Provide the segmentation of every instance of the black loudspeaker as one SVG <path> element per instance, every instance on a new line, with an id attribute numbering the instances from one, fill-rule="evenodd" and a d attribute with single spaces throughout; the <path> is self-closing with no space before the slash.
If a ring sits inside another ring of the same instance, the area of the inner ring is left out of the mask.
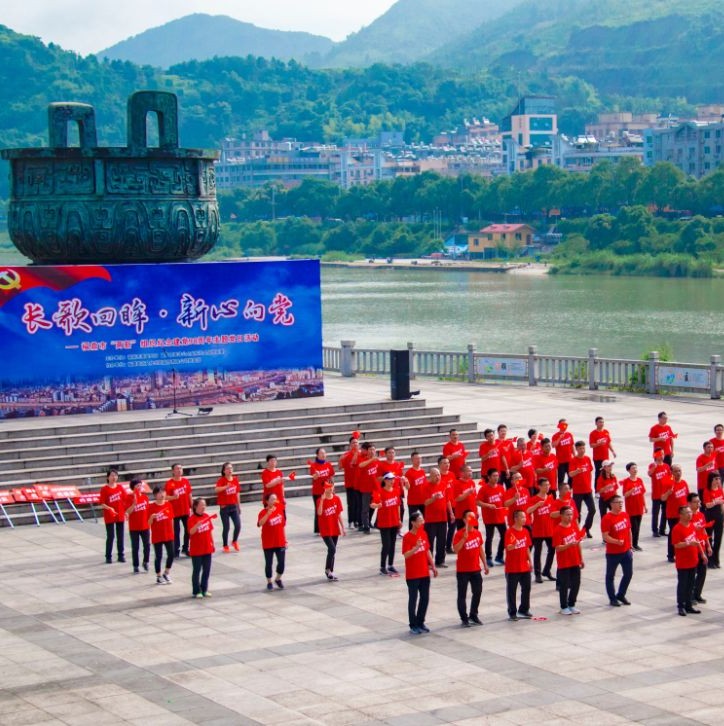
<path id="1" fill-rule="evenodd" d="M 391 396 L 392 400 L 405 400 L 410 399 L 411 395 L 410 390 L 410 375 L 409 352 L 406 348 L 405 350 L 390 350 Z"/>

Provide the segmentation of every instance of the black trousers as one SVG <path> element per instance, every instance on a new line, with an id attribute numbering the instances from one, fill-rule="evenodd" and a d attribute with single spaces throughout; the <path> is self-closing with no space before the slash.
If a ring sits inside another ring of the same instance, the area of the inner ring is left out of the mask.
<path id="1" fill-rule="evenodd" d="M 452 544 L 454 537 L 457 528 L 455 524 L 448 521 L 447 525 L 446 536 L 446 550 L 452 550 Z"/>
<path id="2" fill-rule="evenodd" d="M 358 522 L 356 515 L 355 499 L 357 492 L 348 486 L 345 490 L 347 508 L 348 526 L 351 527 L 357 524 Z"/>
<path id="3" fill-rule="evenodd" d="M 327 548 L 327 555 L 325 563 L 325 572 L 333 572 L 334 568 L 336 551 L 337 547 L 338 536 L 326 536 L 322 538 Z"/>
<path id="4" fill-rule="evenodd" d="M 318 534 L 319 532 L 317 506 L 321 495 L 313 495 L 313 503 L 314 505 L 313 509 L 314 513 L 313 528 L 313 533 Z"/>
<path id="5" fill-rule="evenodd" d="M 240 511 L 238 505 L 233 504 L 231 505 L 226 505 L 220 508 L 220 517 L 222 524 L 222 542 L 224 547 L 229 545 L 228 537 L 231 523 L 234 525 L 232 537 L 232 542 L 236 542 L 239 537 L 241 525 Z"/>
<path id="6" fill-rule="evenodd" d="M 134 570 L 139 568 L 139 552 L 141 544 L 143 545 L 143 565 L 147 567 L 150 557 L 150 529 L 137 531 L 133 530 L 129 532 L 130 536 L 132 555 L 132 561 Z"/>
<path id="7" fill-rule="evenodd" d="M 559 589 L 559 597 L 561 609 L 575 606 L 580 587 L 581 575 L 581 569 L 578 565 L 574 567 L 562 568 L 557 568 L 557 577 Z"/>
<path id="8" fill-rule="evenodd" d="M 691 568 L 677 569 L 677 606 L 680 608 L 688 608 L 692 607 L 692 595 L 696 578 L 697 567 Z"/>
<path id="9" fill-rule="evenodd" d="M 106 561 L 111 561 L 114 543 L 115 539 L 118 560 L 123 559 L 124 555 L 124 521 L 119 522 L 109 523 L 105 523 L 106 531 L 106 542 L 105 555 Z"/>
<path id="10" fill-rule="evenodd" d="M 664 535 L 666 531 L 666 517 L 665 502 L 659 499 L 652 499 L 652 533 L 656 534 L 657 532 L 661 535 Z"/>
<path id="11" fill-rule="evenodd" d="M 569 462 L 563 462 L 558 464 L 557 471 L 557 479 L 559 487 L 565 481 L 570 479 L 568 475 L 569 471 Z"/>
<path id="12" fill-rule="evenodd" d="M 579 525 L 582 512 L 582 504 L 585 503 L 587 511 L 583 527 L 587 533 L 589 533 L 593 524 L 595 513 L 595 501 L 592 493 L 585 494 L 573 494 L 573 499 L 579 514 Z"/>
<path id="13" fill-rule="evenodd" d="M 610 507 L 610 500 L 606 500 L 599 496 L 599 501 L 598 503 L 600 520 L 602 521 L 605 514 L 609 511 Z"/>
<path id="14" fill-rule="evenodd" d="M 169 540 L 170 541 L 154 543 L 155 567 L 155 571 L 157 575 L 161 575 L 161 568 L 164 548 L 166 552 L 166 559 L 165 570 L 168 571 L 171 569 L 174 559 L 174 542 Z"/>
<path id="15" fill-rule="evenodd" d="M 674 550 L 671 538 L 672 531 L 674 527 L 678 522 L 680 518 L 671 518 L 666 520 L 668 525 L 668 550 L 667 555 L 669 560 L 674 560 Z"/>
<path id="16" fill-rule="evenodd" d="M 445 562 L 445 554 L 447 526 L 447 522 L 425 522 L 424 527 L 428 537 L 431 551 L 434 552 L 434 557 L 435 565 L 438 566 Z"/>
<path id="17" fill-rule="evenodd" d="M 524 613 L 529 612 L 530 608 L 531 572 L 525 572 L 523 573 L 506 573 L 506 590 L 508 613 L 510 617 L 515 616 L 517 612 Z M 516 604 L 517 598 L 517 591 L 519 585 L 521 592 L 520 604 L 518 608 Z"/>
<path id="18" fill-rule="evenodd" d="M 697 600 L 701 598 L 707 574 L 707 565 L 700 558 L 696 571 L 692 594 L 692 598 Z"/>
<path id="19" fill-rule="evenodd" d="M 457 572 L 457 606 L 460 617 L 463 622 L 468 621 L 469 617 L 477 617 L 482 593 L 483 583 L 481 571 L 475 572 Z M 472 595 L 469 613 L 466 608 L 467 590 L 469 584 Z"/>
<path id="20" fill-rule="evenodd" d="M 712 510 L 706 510 L 705 515 L 708 522 L 712 522 L 714 523 L 710 531 L 710 542 L 712 549 L 712 554 L 710 558 L 710 561 L 719 566 L 720 551 L 722 539 L 722 535 L 724 527 L 724 520 L 721 515 L 715 514 L 711 515 Z"/>
<path id="21" fill-rule="evenodd" d="M 534 571 L 536 576 L 545 575 L 550 575 L 551 569 L 555 554 L 555 550 L 553 546 L 551 537 L 542 538 L 538 537 L 533 538 L 533 549 Z M 541 570 L 541 561 L 542 549 L 544 542 L 547 547 L 547 552 L 544 566 Z"/>
<path id="22" fill-rule="evenodd" d="M 606 566 L 605 583 L 606 591 L 610 601 L 613 601 L 625 596 L 633 575 L 633 553 L 629 550 L 628 552 L 620 554 L 606 554 Z M 614 585 L 614 578 L 619 565 L 622 567 L 622 578 L 617 591 Z"/>
<path id="23" fill-rule="evenodd" d="M 400 528 L 396 527 L 386 527 L 384 528 L 379 528 L 382 544 L 381 553 L 380 568 L 384 569 L 389 566 L 393 566 L 397 534 Z"/>
<path id="24" fill-rule="evenodd" d="M 359 503 L 360 509 L 360 522 L 361 528 L 365 531 L 370 531 L 370 511 L 371 493 L 367 492 L 360 492 L 360 499 Z"/>
<path id="25" fill-rule="evenodd" d="M 602 465 L 604 460 L 594 460 L 593 462 L 594 468 L 594 472 L 593 481 L 596 482 L 598 481 L 599 475 L 602 469 Z"/>
<path id="26" fill-rule="evenodd" d="M 188 554 L 189 539 L 188 524 L 188 515 L 183 515 L 174 518 L 174 553 L 176 558 L 179 558 L 181 552 Z M 181 525 L 183 525 L 184 533 L 182 543 L 181 536 Z"/>
<path id="27" fill-rule="evenodd" d="M 195 595 L 200 593 L 205 594 L 208 590 L 208 586 L 211 569 L 212 557 L 211 553 L 203 555 L 197 555 L 192 557 L 192 594 Z"/>
<path id="28" fill-rule="evenodd" d="M 285 567 L 285 553 L 286 549 L 282 546 L 277 548 L 269 548 L 263 550 L 265 559 L 265 574 L 268 580 L 272 578 L 273 564 L 273 560 L 275 556 L 277 561 L 276 572 L 278 578 L 284 573 Z"/>
<path id="29" fill-rule="evenodd" d="M 505 522 L 500 524 L 485 524 L 485 541 L 484 545 L 486 560 L 492 560 L 492 542 L 495 530 L 497 530 L 499 535 L 499 539 L 496 557 L 497 560 L 502 561 L 504 556 L 504 539 L 506 530 L 506 526 Z"/>
<path id="30" fill-rule="evenodd" d="M 422 578 L 409 579 L 406 581 L 408 589 L 408 612 L 409 626 L 412 628 L 424 625 L 429 602 L 430 582 L 430 577 L 424 577 Z"/>
<path id="31" fill-rule="evenodd" d="M 634 515 L 630 516 L 632 536 L 632 546 L 638 548 L 641 523 L 642 519 L 642 515 Z"/>

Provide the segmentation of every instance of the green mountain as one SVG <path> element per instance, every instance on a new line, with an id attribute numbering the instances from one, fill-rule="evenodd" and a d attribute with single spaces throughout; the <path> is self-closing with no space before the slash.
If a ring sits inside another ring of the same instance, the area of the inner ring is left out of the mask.
<path id="1" fill-rule="evenodd" d="M 368 26 L 351 35 L 334 47 L 322 61 L 323 67 L 352 67 L 367 66 L 375 62 L 392 63 L 406 63 L 413 62 L 449 42 L 453 42 L 471 28 L 499 17 L 522 2 L 522 0 L 398 0 L 390 9 Z"/>
<path id="2" fill-rule="evenodd" d="M 285 60 L 325 56 L 334 45 L 332 39 L 303 32 L 293 32 L 265 29 L 223 15 L 192 14 L 145 31 L 99 52 L 98 56 L 114 60 L 126 60 L 138 64 L 163 68 L 192 59 L 203 60 L 218 56 L 260 56 Z"/>
<path id="3" fill-rule="evenodd" d="M 724 98 L 724 5 L 720 0 L 625 0 L 527 0 L 503 16 L 483 24 L 463 38 L 456 39 L 429 55 L 426 60 L 453 68 L 472 69 L 484 67 L 495 71 L 541 73 L 582 78 L 606 94 L 684 96 L 691 101 L 716 101 Z"/>

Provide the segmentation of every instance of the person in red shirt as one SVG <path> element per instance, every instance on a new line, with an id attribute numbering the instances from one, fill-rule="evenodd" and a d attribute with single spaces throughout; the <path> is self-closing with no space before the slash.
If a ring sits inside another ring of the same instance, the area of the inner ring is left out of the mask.
<path id="1" fill-rule="evenodd" d="M 533 617 L 530 610 L 531 570 L 531 554 L 532 540 L 529 530 L 525 527 L 526 519 L 525 510 L 519 509 L 514 513 L 512 526 L 506 530 L 505 539 L 505 566 L 507 607 L 509 620 L 529 619 Z M 521 591 L 520 602 L 517 605 L 517 592 L 519 586 Z"/>
<path id="2" fill-rule="evenodd" d="M 609 511 L 604 517 L 601 523 L 601 528 L 603 539 L 606 544 L 606 563 L 605 586 L 611 607 L 617 607 L 624 605 L 630 605 L 626 595 L 633 573 L 632 534 L 630 518 L 627 512 L 623 511 L 623 498 L 617 495 L 612 498 Z M 615 572 L 620 565 L 622 572 L 622 578 L 617 591 L 614 586 Z"/>
<path id="3" fill-rule="evenodd" d="M 602 520 L 609 508 L 610 502 L 617 493 L 619 487 L 617 477 L 613 474 L 612 469 L 614 462 L 609 460 L 603 462 L 601 473 L 596 483 L 596 488 L 599 498 L 599 511 L 600 519 Z"/>
<path id="4" fill-rule="evenodd" d="M 554 500 L 549 493 L 549 481 L 542 478 L 539 482 L 539 490 L 530 500 L 530 505 L 527 510 L 528 517 L 532 519 L 533 563 L 536 583 L 542 583 L 544 575 L 549 581 L 557 579 L 551 575 L 551 568 L 555 554 L 552 543 L 553 523 L 550 517 Z M 544 542 L 546 545 L 547 551 L 545 565 L 541 568 L 541 555 Z"/>
<path id="5" fill-rule="evenodd" d="M 154 500 L 149 506 L 149 524 L 151 528 L 151 541 L 154 549 L 155 561 L 156 584 L 165 585 L 171 583 L 170 574 L 174 559 L 174 534 L 173 527 L 174 517 L 172 504 L 166 500 L 166 492 L 164 488 L 157 486 L 153 488 Z M 166 552 L 166 559 L 165 570 L 161 572 L 162 559 L 164 548 Z"/>
<path id="6" fill-rule="evenodd" d="M 575 502 L 572 496 L 571 488 L 567 481 L 561 485 L 558 498 L 554 500 L 551 513 L 551 519 L 553 520 L 554 526 L 560 524 L 560 511 L 565 506 L 571 507 L 573 514 L 573 520 L 577 522 L 580 518 Z"/>
<path id="7" fill-rule="evenodd" d="M 460 441 L 459 434 L 456 429 L 450 429 L 449 434 L 449 439 L 442 448 L 442 456 L 446 457 L 450 463 L 451 470 L 456 478 L 459 477 L 460 472 L 465 464 L 469 453 L 466 449 L 464 444 Z"/>
<path id="8" fill-rule="evenodd" d="M 719 471 L 720 475 L 724 478 L 724 424 L 717 424 L 714 428 L 714 432 L 715 436 L 710 440 L 714 448 L 715 458 L 716 456 L 715 463 Z"/>
<path id="9" fill-rule="evenodd" d="M 538 456 L 541 452 L 541 442 L 544 437 L 536 429 L 532 428 L 527 431 L 528 439 L 526 443 L 526 447 L 533 457 Z"/>
<path id="10" fill-rule="evenodd" d="M 701 510 L 701 500 L 697 492 L 691 492 L 688 497 L 688 504 L 692 511 L 692 518 L 691 523 L 695 529 L 697 537 L 707 557 L 710 558 L 712 554 L 711 546 L 709 541 L 708 526 L 704 514 Z M 706 600 L 703 597 L 703 588 L 706 580 L 707 572 L 707 564 L 700 558 L 697 566 L 692 595 L 692 603 L 705 604 Z"/>
<path id="11" fill-rule="evenodd" d="M 580 587 L 581 571 L 585 565 L 580 544 L 585 535 L 580 531 L 577 524 L 573 518 L 573 509 L 567 506 L 563 506 L 560 511 L 560 524 L 554 528 L 553 537 L 553 543 L 556 552 L 557 570 L 557 577 L 560 605 L 560 613 L 564 615 L 581 614 L 576 605 L 577 598 Z"/>
<path id="12" fill-rule="evenodd" d="M 188 519 L 191 509 L 191 505 L 193 500 L 191 483 L 183 476 L 184 472 L 182 465 L 176 463 L 171 467 L 172 477 L 167 481 L 165 486 L 167 501 L 171 503 L 174 514 L 174 536 L 175 558 L 179 558 L 181 553 L 188 555 L 189 536 Z M 182 524 L 184 531 L 183 542 L 182 544 L 180 531 Z"/>
<path id="13" fill-rule="evenodd" d="M 569 466 L 574 453 L 574 437 L 568 429 L 568 423 L 566 419 L 560 419 L 557 426 L 557 431 L 553 435 L 551 439 L 552 446 L 555 448 L 555 454 L 558 462 L 557 475 L 557 483 L 560 484 L 569 474 Z"/>
<path id="14" fill-rule="evenodd" d="M 691 522 L 693 514 L 691 509 L 688 505 L 680 509 L 679 522 L 673 527 L 672 539 L 675 555 L 675 563 L 677 574 L 677 601 L 678 615 L 683 616 L 690 614 L 700 614 L 701 611 L 693 607 L 692 599 L 698 564 L 701 559 L 705 565 L 708 560 L 701 543 L 697 536 L 696 529 Z"/>
<path id="15" fill-rule="evenodd" d="M 139 568 L 140 562 L 139 553 L 141 542 L 143 546 L 143 558 L 142 563 L 144 571 L 148 572 L 150 555 L 150 530 L 148 522 L 149 512 L 149 502 L 146 492 L 150 490 L 142 479 L 136 477 L 130 480 L 131 493 L 127 496 L 126 507 L 126 513 L 128 517 L 129 531 L 131 542 L 133 570 L 134 574 L 141 572 Z"/>
<path id="16" fill-rule="evenodd" d="M 454 482 L 453 489 L 453 505 L 455 520 L 455 529 L 459 530 L 465 526 L 463 514 L 467 511 L 477 511 L 477 489 L 475 481 L 472 478 L 472 470 L 468 465 L 464 465 L 460 473 L 460 477 Z"/>
<path id="17" fill-rule="evenodd" d="M 365 534 L 370 534 L 371 525 L 370 525 L 372 493 L 378 489 L 378 480 L 377 476 L 379 463 L 379 460 L 376 455 L 376 448 L 369 442 L 365 441 L 361 446 L 361 454 L 358 464 L 359 473 L 357 481 L 360 494 L 360 511 L 361 525 L 360 530 Z"/>
<path id="18" fill-rule="evenodd" d="M 371 506 L 378 511 L 376 521 L 381 537 L 381 545 L 380 574 L 385 575 L 398 576 L 398 572 L 394 566 L 394 559 L 396 539 L 401 526 L 400 505 L 400 488 L 396 481 L 396 475 L 389 471 L 382 476 L 382 485 L 379 491 L 374 493 Z"/>
<path id="19" fill-rule="evenodd" d="M 508 525 L 512 527 L 515 512 L 519 510 L 527 512 L 530 501 L 530 495 L 528 490 L 523 484 L 522 476 L 515 474 L 511 476 L 511 486 L 505 493 L 504 506 L 508 507 Z"/>
<path id="20" fill-rule="evenodd" d="M 274 557 L 276 557 L 276 574 L 275 583 L 279 589 L 284 589 L 282 578 L 285 570 L 285 563 L 286 541 L 284 508 L 278 502 L 277 495 L 272 493 L 267 498 L 265 507 L 259 512 L 257 520 L 257 527 L 261 529 L 261 540 L 265 561 L 265 573 L 267 580 L 267 590 L 273 590 L 272 578 Z"/>
<path id="21" fill-rule="evenodd" d="M 448 567 L 445 563 L 445 554 L 446 535 L 448 523 L 452 517 L 452 508 L 446 483 L 442 481 L 440 470 L 436 468 L 431 468 L 428 474 L 428 485 L 425 502 L 425 528 L 430 548 L 434 550 L 436 567 Z"/>
<path id="22" fill-rule="evenodd" d="M 315 459 L 309 463 L 309 473 L 312 479 L 312 494 L 314 505 L 314 521 L 313 530 L 315 534 L 319 533 L 318 519 L 316 514 L 318 501 L 323 494 L 325 486 L 328 482 L 332 481 L 335 473 L 334 468 L 331 462 L 327 461 L 325 449 L 321 447 L 316 449 L 315 454 Z"/>
<path id="23" fill-rule="evenodd" d="M 510 454 L 510 459 L 505 458 L 509 465 L 509 471 L 508 484 L 512 474 L 517 473 L 521 474 L 525 485 L 531 494 L 535 488 L 536 477 L 533 462 L 533 455 L 528 449 L 525 441 L 522 437 L 517 439 L 515 447 Z"/>
<path id="24" fill-rule="evenodd" d="M 405 573 L 408 592 L 408 615 L 410 632 L 415 635 L 431 632 L 425 623 L 426 614 L 429 603 L 430 581 L 430 569 L 436 578 L 438 573 L 432 557 L 430 545 L 425 528 L 425 521 L 421 512 L 415 511 L 410 516 L 410 530 L 404 536 L 402 542 L 402 553 L 405 563 Z"/>
<path id="25" fill-rule="evenodd" d="M 408 482 L 408 491 L 407 495 L 408 503 L 408 517 L 411 517 L 414 511 L 420 511 L 424 514 L 424 504 L 426 496 L 426 491 L 428 483 L 426 473 L 421 464 L 421 457 L 418 451 L 413 451 L 411 455 L 411 467 L 406 470 L 405 477 Z"/>
<path id="26" fill-rule="evenodd" d="M 211 594 L 208 589 L 213 554 L 215 550 L 213 538 L 213 525 L 212 520 L 216 518 L 217 514 L 209 515 L 206 511 L 206 501 L 202 498 L 196 498 L 193 503 L 191 514 L 188 521 L 190 538 L 189 545 L 189 553 L 192 560 L 192 598 L 209 598 Z"/>
<path id="27" fill-rule="evenodd" d="M 632 548 L 636 551 L 643 551 L 639 544 L 640 528 L 643 514 L 648 513 L 645 500 L 646 489 L 643 481 L 638 475 L 638 470 L 637 466 L 634 462 L 630 462 L 626 466 L 628 477 L 620 482 L 621 483 L 626 512 L 629 516 L 631 524 L 632 534 Z"/>
<path id="28" fill-rule="evenodd" d="M 479 446 L 479 455 L 481 462 L 481 477 L 485 477 L 490 469 L 497 469 L 500 473 L 502 465 L 499 448 L 496 445 L 495 438 L 495 432 L 489 428 L 484 430 L 484 439 Z"/>
<path id="29" fill-rule="evenodd" d="M 283 472 L 277 468 L 277 457 L 273 454 L 268 454 L 265 459 L 265 467 L 261 470 L 262 490 L 262 505 L 265 506 L 267 499 L 272 493 L 276 495 L 278 505 L 285 509 L 284 479 L 285 480 Z M 292 473 L 287 479 L 293 480 Z"/>
<path id="30" fill-rule="evenodd" d="M 617 457 L 612 445 L 610 433 L 605 427 L 604 417 L 600 416 L 595 418 L 595 428 L 589 435 L 589 444 L 591 448 L 594 467 L 594 481 L 598 479 L 603 461 Z"/>
<path id="31" fill-rule="evenodd" d="M 340 458 L 337 467 L 343 471 L 348 515 L 348 528 L 359 527 L 361 523 L 359 511 L 359 493 L 357 487 L 357 478 L 359 473 L 358 464 L 360 453 L 360 443 L 359 436 L 352 435 L 349 439 L 349 448 Z"/>
<path id="32" fill-rule="evenodd" d="M 674 563 L 674 558 L 673 547 L 671 541 L 671 530 L 679 520 L 678 513 L 682 506 L 686 506 L 689 489 L 687 482 L 682 479 L 682 471 L 680 465 L 673 465 L 671 468 L 671 477 L 664 486 L 661 496 L 662 501 L 665 502 L 666 516 L 669 529 L 668 548 L 668 561 Z"/>
<path id="33" fill-rule="evenodd" d="M 592 527 L 595 514 L 595 504 L 592 489 L 592 476 L 594 468 L 590 458 L 585 453 L 585 442 L 581 440 L 575 443 L 575 454 L 570 461 L 568 473 L 571 484 L 573 498 L 579 513 L 577 520 L 580 525 L 580 514 L 582 514 L 582 504 L 586 503 L 587 513 L 583 528 L 588 539 L 592 537 L 590 531 Z"/>
<path id="34" fill-rule="evenodd" d="M 697 482 L 697 490 L 701 498 L 704 489 L 706 489 L 709 473 L 718 470 L 716 464 L 716 455 L 714 451 L 714 444 L 710 441 L 705 441 L 703 445 L 703 453 L 698 456 L 696 460 Z"/>
<path id="35" fill-rule="evenodd" d="M 343 507 L 341 501 L 334 492 L 334 483 L 328 480 L 324 487 L 324 492 L 317 504 L 317 514 L 319 525 L 319 533 L 327 548 L 327 555 L 325 565 L 325 575 L 329 581 L 337 581 L 338 577 L 334 573 L 334 569 L 338 538 L 346 534 L 342 517 Z"/>
<path id="36" fill-rule="evenodd" d="M 440 473 L 441 481 L 445 488 L 446 494 L 449 504 L 449 517 L 445 532 L 445 552 L 452 555 L 452 540 L 455 532 L 454 501 L 454 493 L 455 477 L 450 469 L 450 464 L 446 457 L 440 456 L 437 461 Z M 437 567 L 448 567 L 442 562 L 436 562 Z"/>
<path id="37" fill-rule="evenodd" d="M 666 512 L 665 503 L 661 498 L 662 491 L 668 484 L 671 474 L 670 466 L 664 462 L 664 453 L 662 449 L 656 448 L 653 455 L 654 462 L 649 465 L 648 470 L 648 474 L 651 480 L 652 520 L 652 533 L 655 538 L 666 535 Z"/>
<path id="38" fill-rule="evenodd" d="M 457 606 L 463 627 L 470 627 L 471 623 L 477 625 L 483 624 L 478 615 L 483 585 L 481 567 L 487 576 L 489 570 L 484 556 L 482 535 L 478 529 L 478 520 L 474 511 L 468 511 L 463 514 L 464 526 L 456 532 L 453 542 L 453 549 L 457 556 L 456 566 L 457 588 Z M 468 584 L 471 590 L 471 604 L 468 612 L 466 604 Z"/>
<path id="39" fill-rule="evenodd" d="M 399 496 L 400 522 L 404 521 L 404 500 L 406 491 L 408 486 L 408 482 L 404 476 L 404 461 L 396 460 L 396 451 L 394 446 L 387 446 L 384 451 L 384 458 L 380 460 L 377 473 L 380 486 L 386 473 L 393 473 L 396 488 Z"/>
<path id="40" fill-rule="evenodd" d="M 548 479 L 550 484 L 550 492 L 555 499 L 558 486 L 558 460 L 555 454 L 552 453 L 552 445 L 550 439 L 544 438 L 541 442 L 541 450 L 538 456 L 534 457 L 534 465 L 537 479 L 544 477 Z"/>
<path id="41" fill-rule="evenodd" d="M 124 551 L 124 529 L 127 492 L 119 481 L 118 471 L 110 468 L 107 474 L 107 483 L 100 489 L 100 502 L 103 512 L 106 534 L 105 560 L 107 564 L 111 564 L 114 540 L 116 544 L 118 562 L 125 562 Z"/>
<path id="42" fill-rule="evenodd" d="M 477 498 L 477 503 L 481 508 L 482 517 L 485 527 L 485 536 L 484 540 L 486 563 L 491 568 L 494 564 L 492 557 L 492 545 L 494 533 L 497 529 L 499 538 L 495 563 L 502 566 L 504 562 L 504 543 L 506 527 L 506 520 L 507 510 L 505 504 L 506 495 L 504 487 L 499 481 L 499 474 L 495 469 L 488 473 L 487 480 L 480 482 Z M 518 482 L 523 480 L 519 477 Z"/>
<path id="43" fill-rule="evenodd" d="M 240 484 L 238 478 L 234 475 L 232 462 L 226 462 L 222 465 L 221 474 L 215 485 L 215 492 L 220 510 L 219 512 L 222 524 L 222 548 L 224 552 L 229 552 L 229 536 L 230 524 L 233 523 L 232 545 L 234 550 L 238 552 L 239 548 L 238 540 L 241 528 L 240 509 Z"/>
<path id="44" fill-rule="evenodd" d="M 501 480 L 504 485 L 508 485 L 510 478 L 510 470 L 511 462 L 515 448 L 515 442 L 511 439 L 507 439 L 508 428 L 504 423 L 497 426 L 497 437 L 495 442 L 498 449 L 501 461 Z"/>
<path id="45" fill-rule="evenodd" d="M 677 436 L 668 424 L 668 415 L 663 411 L 658 414 L 658 423 L 653 426 L 649 433 L 649 440 L 653 445 L 654 450 L 659 448 L 663 450 L 665 463 L 671 466 L 674 453 L 674 440 Z"/>
<path id="46" fill-rule="evenodd" d="M 711 532 L 711 543 L 712 553 L 709 566 L 718 570 L 720 566 L 720 552 L 724 522 L 724 495 L 722 489 L 722 478 L 716 470 L 710 473 L 706 488 L 703 493 L 703 499 L 705 516 Z"/>

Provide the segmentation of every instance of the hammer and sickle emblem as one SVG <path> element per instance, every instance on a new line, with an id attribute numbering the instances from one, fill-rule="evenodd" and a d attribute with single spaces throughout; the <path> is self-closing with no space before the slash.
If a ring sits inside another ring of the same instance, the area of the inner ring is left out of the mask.
<path id="1" fill-rule="evenodd" d="M 0 291 L 8 291 L 21 288 L 20 280 L 21 282 L 20 274 L 13 270 L 8 269 L 0 271 Z"/>

